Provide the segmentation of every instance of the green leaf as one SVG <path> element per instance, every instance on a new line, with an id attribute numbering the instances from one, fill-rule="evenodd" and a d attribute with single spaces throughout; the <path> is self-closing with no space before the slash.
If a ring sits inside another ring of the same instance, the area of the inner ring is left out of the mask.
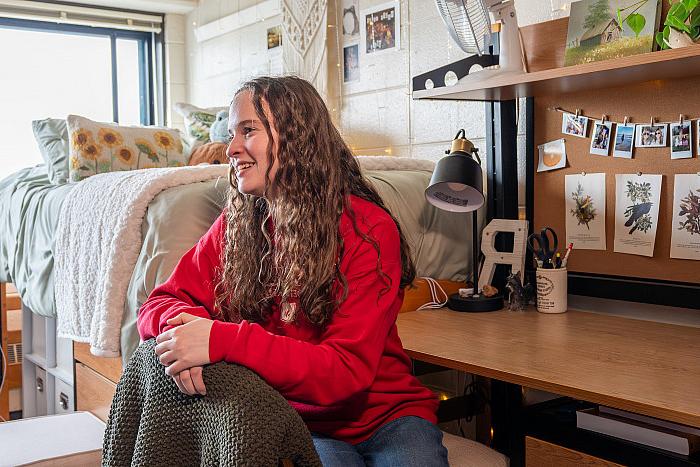
<path id="1" fill-rule="evenodd" d="M 669 10 L 667 15 L 666 24 L 670 24 L 667 22 L 671 19 L 679 21 L 680 23 L 684 23 L 689 16 L 689 12 L 686 8 L 682 3 L 675 3 Z"/>
<path id="2" fill-rule="evenodd" d="M 687 25 L 677 18 L 669 15 L 665 21 L 665 25 L 672 27 L 677 30 L 685 32 L 689 34 L 692 33 Z"/>
<path id="3" fill-rule="evenodd" d="M 623 23 L 621 15 L 621 11 L 618 7 L 616 11 L 617 17 L 617 22 L 620 27 L 622 27 Z"/>
<path id="4" fill-rule="evenodd" d="M 690 18 L 690 26 L 693 27 L 700 25 L 700 5 L 695 7 L 691 13 Z"/>
<path id="5" fill-rule="evenodd" d="M 646 23 L 646 21 L 643 15 L 636 13 L 634 13 L 629 15 L 626 21 L 629 26 L 635 34 L 637 38 L 643 29 Z"/>
<path id="6" fill-rule="evenodd" d="M 147 154 L 149 159 L 153 162 L 159 162 L 159 158 L 157 154 L 153 153 L 149 153 L 151 154 Z"/>
<path id="7" fill-rule="evenodd" d="M 664 41 L 664 33 L 662 32 L 657 32 L 656 35 L 656 43 L 659 44 L 659 48 L 662 50 L 666 48 L 666 44 Z"/>
<path id="8" fill-rule="evenodd" d="M 682 4 L 683 4 L 687 12 L 692 12 L 698 6 L 699 0 L 682 0 Z"/>

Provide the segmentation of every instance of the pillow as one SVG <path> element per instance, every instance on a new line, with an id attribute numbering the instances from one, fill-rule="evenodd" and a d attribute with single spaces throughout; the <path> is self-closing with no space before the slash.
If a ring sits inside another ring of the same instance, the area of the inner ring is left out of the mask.
<path id="1" fill-rule="evenodd" d="M 59 119 L 48 118 L 41 120 L 36 120 L 32 122 L 33 132 L 41 154 L 46 163 L 50 183 L 57 185 L 64 184 L 68 181 L 69 175 L 69 149 L 67 128 L 65 120 Z"/>
<path id="2" fill-rule="evenodd" d="M 228 163 L 226 152 L 227 144 L 219 142 L 211 142 L 199 146 L 193 150 L 190 158 L 188 164 L 192 166 L 204 163 L 213 164 L 224 164 Z"/>
<path id="3" fill-rule="evenodd" d="M 100 123 L 80 116 L 70 115 L 66 118 L 70 144 L 70 158 L 69 177 L 71 181 L 79 181 L 98 173 L 160 167 L 176 167 L 186 165 L 186 159 L 178 131 L 162 127 L 121 126 L 111 123 Z"/>
<path id="4" fill-rule="evenodd" d="M 183 116 L 185 123 L 186 135 L 193 150 L 198 145 L 210 142 L 210 129 L 212 125 L 216 120 L 216 116 L 219 111 L 228 110 L 228 107 L 201 108 L 185 103 L 175 103 L 175 109 L 179 114 Z"/>

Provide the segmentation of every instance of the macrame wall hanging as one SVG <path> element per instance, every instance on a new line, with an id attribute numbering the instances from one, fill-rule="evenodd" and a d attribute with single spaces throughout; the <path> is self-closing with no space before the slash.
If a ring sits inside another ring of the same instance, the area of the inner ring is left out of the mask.
<path id="1" fill-rule="evenodd" d="M 328 89 L 328 54 L 326 45 L 327 33 L 327 0 L 281 0 L 284 32 L 283 49 L 283 69 L 286 74 L 294 74 L 311 82 L 323 98 L 327 101 Z"/>

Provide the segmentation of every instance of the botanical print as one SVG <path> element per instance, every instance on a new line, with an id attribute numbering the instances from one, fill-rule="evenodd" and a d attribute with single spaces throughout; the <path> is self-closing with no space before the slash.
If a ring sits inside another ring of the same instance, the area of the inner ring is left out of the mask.
<path id="1" fill-rule="evenodd" d="M 653 256 L 653 252 L 657 227 L 662 179 L 660 175 L 617 174 L 616 179 L 616 212 L 615 251 L 625 253 Z"/>
<path id="2" fill-rule="evenodd" d="M 575 249 L 585 249 L 606 250 L 605 212 L 606 208 L 605 189 L 605 173 L 584 174 L 565 175 L 566 237 L 566 244 L 573 243 Z"/>
<path id="3" fill-rule="evenodd" d="M 681 220 L 678 230 L 685 230 L 692 235 L 696 234 L 700 234 L 700 197 L 691 190 L 690 190 L 687 196 L 680 201 L 679 205 L 681 209 L 679 215 L 687 217 L 682 221 Z M 700 193 L 700 189 L 696 190 L 696 192 Z"/>
<path id="4" fill-rule="evenodd" d="M 674 180 L 674 195 L 672 229 L 670 254 L 671 258 L 700 260 L 700 174 L 676 174 Z"/>
<path id="5" fill-rule="evenodd" d="M 596 216 L 596 210 L 594 202 L 589 194 L 585 194 L 583 188 L 580 183 L 579 183 L 575 192 L 572 193 L 572 198 L 575 204 L 575 208 L 570 209 L 570 214 L 575 217 L 578 222 L 578 225 L 584 225 L 590 230 L 590 222 L 594 220 Z"/>
<path id="6" fill-rule="evenodd" d="M 625 223 L 625 227 L 631 227 L 629 234 L 632 234 L 638 229 L 646 233 L 653 225 L 652 219 L 649 213 L 653 204 L 651 201 L 651 183 L 645 182 L 635 182 L 628 180 L 626 192 L 627 197 L 632 204 L 627 206 L 624 212 L 624 216 L 628 219 Z"/>

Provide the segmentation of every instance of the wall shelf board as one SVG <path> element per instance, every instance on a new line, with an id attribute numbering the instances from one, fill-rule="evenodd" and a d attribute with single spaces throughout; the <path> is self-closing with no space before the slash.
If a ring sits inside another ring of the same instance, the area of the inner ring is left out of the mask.
<path id="1" fill-rule="evenodd" d="M 471 80 L 467 77 L 451 87 L 413 92 L 414 99 L 437 99 L 487 101 L 508 100 L 521 97 L 531 97 L 594 90 L 647 82 L 696 76 L 700 74 L 700 45 L 630 56 L 617 59 L 518 74 L 496 75 L 487 80 Z"/>

